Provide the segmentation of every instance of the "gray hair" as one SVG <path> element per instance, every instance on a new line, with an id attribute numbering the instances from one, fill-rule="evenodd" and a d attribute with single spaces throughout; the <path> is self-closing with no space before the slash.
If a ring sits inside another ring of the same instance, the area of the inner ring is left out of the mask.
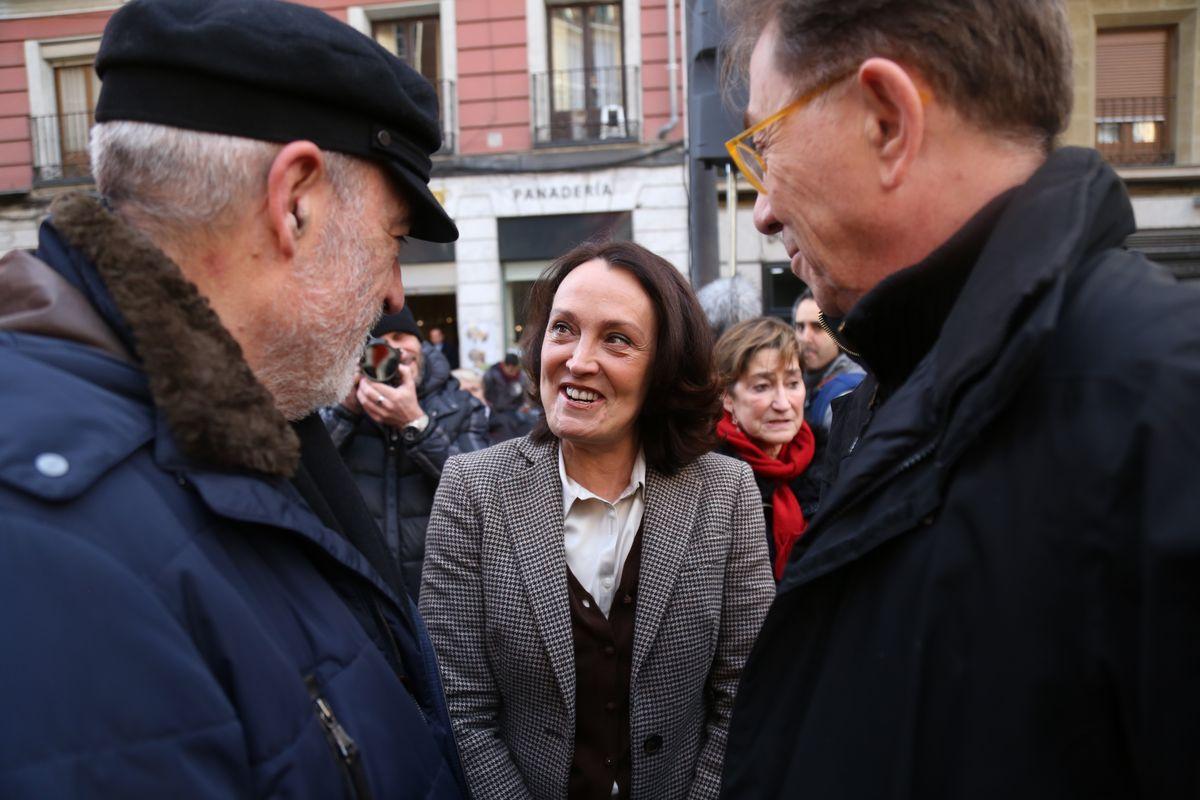
<path id="1" fill-rule="evenodd" d="M 878 55 L 915 67 L 939 95 L 963 117 L 981 129 L 1018 140 L 1033 141 L 1048 151 L 1069 121 L 1073 98 L 1071 33 L 1063 0 L 723 0 L 725 17 L 736 25 L 727 63 L 730 73 L 744 72 L 755 43 L 771 23 L 779 25 L 775 63 L 781 71 L 797 77 L 797 92 L 809 89 Z"/>
<path id="2" fill-rule="evenodd" d="M 222 229 L 240 217 L 265 191 L 267 174 L 282 145 L 264 141 L 132 121 L 117 121 L 96 124 L 91 131 L 91 163 L 97 188 L 115 208 L 132 214 L 154 233 L 172 240 L 190 240 L 209 231 Z M 343 203 L 362 192 L 363 163 L 351 156 L 324 151 L 326 168 L 337 199 Z"/>
<path id="3" fill-rule="evenodd" d="M 727 329 L 740 322 L 760 316 L 762 312 L 760 295 L 749 282 L 740 276 L 716 279 L 700 289 L 696 294 L 715 337 L 719 338 Z"/>

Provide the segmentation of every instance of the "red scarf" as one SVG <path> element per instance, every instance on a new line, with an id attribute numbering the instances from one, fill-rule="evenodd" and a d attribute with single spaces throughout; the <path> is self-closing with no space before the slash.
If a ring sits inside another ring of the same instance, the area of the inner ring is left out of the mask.
<path id="1" fill-rule="evenodd" d="M 758 444 L 733 422 L 727 411 L 717 425 L 717 434 L 734 448 L 740 458 L 749 464 L 756 475 L 774 480 L 775 488 L 772 496 L 773 514 L 773 535 L 775 546 L 774 576 L 777 582 L 782 577 L 791 549 L 805 531 L 806 523 L 800 505 L 789 484 L 803 473 L 812 461 L 815 450 L 815 438 L 810 428 L 805 421 L 794 438 L 784 446 L 775 458 L 767 456 Z"/>

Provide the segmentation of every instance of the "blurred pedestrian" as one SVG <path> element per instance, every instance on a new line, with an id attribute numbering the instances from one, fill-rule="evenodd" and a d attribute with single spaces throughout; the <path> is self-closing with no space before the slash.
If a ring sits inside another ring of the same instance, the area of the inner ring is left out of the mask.
<path id="1" fill-rule="evenodd" d="M 528 385 L 521 369 L 519 355 L 510 351 L 502 361 L 491 366 L 485 373 L 483 379 L 485 396 L 491 409 L 490 432 L 492 442 L 497 443 L 525 435 L 531 431 L 537 418 L 528 406 Z"/>
<path id="2" fill-rule="evenodd" d="M 412 312 L 407 308 L 382 318 L 372 330 L 372 336 L 383 340 L 398 354 L 387 374 L 361 379 L 342 402 L 323 410 L 322 417 L 333 441 L 345 461 L 399 569 L 406 588 L 414 600 L 419 592 L 427 523 L 434 495 L 447 457 L 488 447 L 486 406 L 459 387 L 442 355 L 422 338 Z"/>
<path id="3" fill-rule="evenodd" d="M 444 358 L 452 371 L 459 369 L 459 355 L 457 346 L 447 341 L 444 331 L 439 326 L 434 326 L 429 329 L 428 334 L 428 344 Z"/>
<path id="4" fill-rule="evenodd" d="M 757 488 L 747 465 L 709 453 L 719 397 L 711 373 L 711 340 L 696 298 L 675 267 L 633 243 L 586 244 L 559 258 L 533 287 L 522 352 L 545 414 L 533 435 L 448 461 L 431 518 L 421 601 L 444 673 L 455 732 L 473 795 L 490 798 L 713 798 L 718 790 L 728 717 L 741 670 L 773 592 Z"/>
<path id="5" fill-rule="evenodd" d="M 806 391 L 805 417 L 821 445 L 827 436 L 832 424 L 834 400 L 847 394 L 859 385 L 865 376 L 864 370 L 840 349 L 836 341 L 820 324 L 818 307 L 811 290 L 806 289 L 793 305 L 792 314 L 795 334 L 800 344 L 800 353 Z"/>
<path id="6" fill-rule="evenodd" d="M 788 325 L 775 317 L 760 317 L 734 325 L 718 340 L 715 350 L 716 373 L 723 392 L 724 415 L 716 426 L 722 453 L 747 462 L 753 470 L 762 501 L 769 556 L 776 581 L 781 577 L 792 547 L 804 532 L 807 522 L 815 511 L 819 485 L 808 470 L 815 456 L 815 436 L 804 419 L 805 391 L 796 336 Z"/>
<path id="7" fill-rule="evenodd" d="M 741 43 L 750 45 L 748 129 L 728 143 L 739 167 L 758 191 L 754 223 L 763 234 L 779 237 L 841 347 L 867 368 L 868 377 L 837 405 L 829 440 L 832 483 L 792 557 L 742 683 L 731 729 L 725 797 L 961 798 L 1192 797 L 1200 784 L 1200 636 L 1200 495 L 1194 484 L 1200 461 L 1200 292 L 1123 246 L 1135 219 L 1122 181 L 1094 150 L 1054 146 L 1071 117 L 1073 57 L 1067 3 L 1056 0 L 730 0 Z"/>
<path id="8" fill-rule="evenodd" d="M 460 798 L 464 790 L 432 648 L 379 535 L 314 410 L 346 394 L 365 336 L 382 309 L 404 304 L 397 258 L 403 236 L 450 242 L 458 231 L 428 189 L 430 155 L 440 147 L 436 92 L 422 77 L 375 42 L 317 9 L 267 0 L 133 0 L 120 5 L 106 26 L 96 61 L 100 91 L 90 145 L 99 197 L 77 192 L 58 198 L 32 252 L 10 252 L 0 264 L 0 622 L 6 655 L 0 665 L 10 718 L 0 731 L 0 796 L 7 798 L 332 798 L 337 797 Z"/>
<path id="9" fill-rule="evenodd" d="M 451 375 L 458 381 L 461 388 L 469 393 L 483 404 L 490 414 L 490 407 L 487 402 L 486 396 L 484 392 L 482 376 L 475 370 L 471 368 L 461 368 L 452 370 Z"/>

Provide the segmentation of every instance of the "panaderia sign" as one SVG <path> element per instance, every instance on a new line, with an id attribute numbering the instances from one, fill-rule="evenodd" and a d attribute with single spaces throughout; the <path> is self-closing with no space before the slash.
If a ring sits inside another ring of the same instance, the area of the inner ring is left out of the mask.
<path id="1" fill-rule="evenodd" d="M 614 193 L 613 183 L 606 181 L 573 182 L 566 181 L 543 184 L 520 186 L 511 189 L 513 202 L 555 200 L 574 200 L 598 197 L 612 197 Z"/>

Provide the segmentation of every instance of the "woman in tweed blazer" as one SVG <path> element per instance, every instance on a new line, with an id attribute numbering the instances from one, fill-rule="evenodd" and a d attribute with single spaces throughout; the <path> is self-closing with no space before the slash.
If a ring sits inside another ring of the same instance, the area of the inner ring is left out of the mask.
<path id="1" fill-rule="evenodd" d="M 475 798 L 646 798 L 714 798 L 718 795 L 729 717 L 740 673 L 773 595 L 758 489 L 746 464 L 707 452 L 719 397 L 711 372 L 711 336 L 693 293 L 671 265 L 631 242 L 579 247 L 551 265 L 533 289 L 524 344 L 525 367 L 546 416 L 529 436 L 447 461 L 430 520 L 420 604 L 440 661 L 455 735 Z M 610 688 L 623 702 L 602 702 Z"/>

